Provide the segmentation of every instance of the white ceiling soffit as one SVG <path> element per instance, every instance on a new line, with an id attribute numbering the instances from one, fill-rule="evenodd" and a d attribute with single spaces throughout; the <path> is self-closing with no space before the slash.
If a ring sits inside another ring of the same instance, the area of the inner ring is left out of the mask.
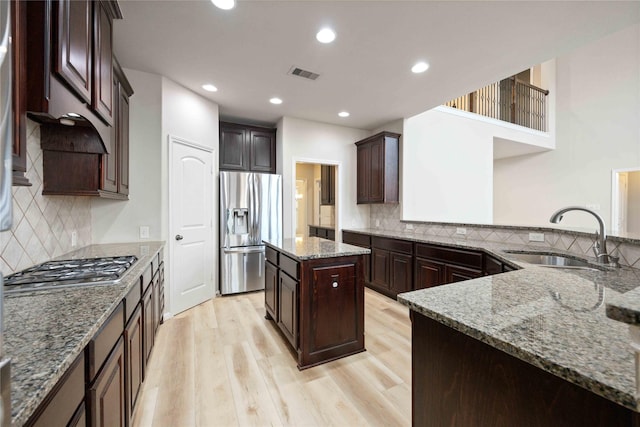
<path id="1" fill-rule="evenodd" d="M 463 94 L 557 56 L 637 22 L 640 17 L 640 2 L 581 1 L 469 1 L 239 1 L 234 9 L 226 11 L 214 7 L 210 1 L 142 1 L 120 0 L 124 19 L 115 23 L 115 53 L 124 67 L 163 75 L 217 103 L 223 117 L 240 117 L 260 122 L 275 123 L 284 115 L 372 130 L 390 121 L 417 114 Z M 333 43 L 323 45 L 315 40 L 316 31 L 330 25 L 338 35 Z M 320 74 L 322 78 L 312 81 L 287 75 L 293 65 Z M 427 61 L 431 67 L 424 74 L 412 74 L 409 68 L 419 60 Z M 219 92 L 207 93 L 200 86 L 212 82 Z M 283 99 L 283 104 L 274 107 L 268 100 L 274 96 Z M 352 114 L 346 120 L 337 116 L 344 109 Z"/>

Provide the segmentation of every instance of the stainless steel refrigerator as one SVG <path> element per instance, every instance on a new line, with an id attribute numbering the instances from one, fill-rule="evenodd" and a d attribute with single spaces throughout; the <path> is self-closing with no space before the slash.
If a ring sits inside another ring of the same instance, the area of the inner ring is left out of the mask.
<path id="1" fill-rule="evenodd" d="M 265 252 L 263 240 L 278 241 L 282 238 L 282 179 L 281 175 L 241 172 L 220 172 L 220 283 L 219 290 L 223 295 L 264 289 L 264 274 Z"/>

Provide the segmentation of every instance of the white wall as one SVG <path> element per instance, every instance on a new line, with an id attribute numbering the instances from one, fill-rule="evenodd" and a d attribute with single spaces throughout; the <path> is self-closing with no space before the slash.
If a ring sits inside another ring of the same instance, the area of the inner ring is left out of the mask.
<path id="1" fill-rule="evenodd" d="M 501 124 L 496 120 L 486 119 L 445 107 L 438 107 L 419 115 L 405 119 L 402 149 L 403 166 L 402 173 L 402 219 L 414 221 L 456 222 L 463 223 L 491 223 L 493 218 L 493 148 L 495 139 L 552 147 L 554 142 L 548 135 L 507 124 Z"/>
<path id="2" fill-rule="evenodd" d="M 150 240 L 160 240 L 165 238 L 161 226 L 161 146 L 162 76 L 133 70 L 125 69 L 126 76 L 134 89 L 134 94 L 130 100 L 130 168 L 129 172 L 130 184 L 129 201 L 121 201 L 93 198 L 91 204 L 92 234 L 92 242 L 97 244 L 106 243 L 139 241 L 139 227 L 145 225 L 150 227 Z"/>
<path id="3" fill-rule="evenodd" d="M 563 206 L 595 204 L 600 206 L 599 212 L 609 226 L 611 222 L 611 170 L 640 166 L 639 118 L 640 114 L 640 25 L 635 25 L 576 50 L 556 60 L 557 84 L 556 151 L 511 158 L 496 161 L 494 166 L 494 222 L 500 224 L 548 225 L 548 219 L 555 210 Z M 572 213 L 565 216 L 560 226 L 594 229 L 595 221 L 588 214 Z"/>
<path id="4" fill-rule="evenodd" d="M 336 188 L 336 210 L 337 214 L 336 223 L 336 228 L 348 228 L 367 227 L 369 223 L 369 206 L 356 204 L 356 151 L 355 142 L 368 136 L 368 131 L 288 117 L 283 117 L 278 124 L 278 143 L 282 151 L 282 159 L 281 163 L 283 178 L 283 233 L 285 238 L 292 238 L 295 234 L 294 207 L 293 202 L 295 194 L 295 161 L 302 161 L 326 164 L 338 164 L 338 182 Z M 336 234 L 336 240 L 341 240 L 340 236 Z"/>
<path id="5" fill-rule="evenodd" d="M 214 192 L 214 218 L 216 218 L 219 185 L 217 177 L 219 158 L 219 135 L 218 131 L 219 125 L 218 105 L 183 87 L 169 79 L 162 77 L 162 127 L 160 144 L 162 148 L 162 174 L 161 178 L 162 186 L 162 237 L 167 243 L 167 250 L 171 253 L 172 236 L 169 235 L 169 145 L 168 140 L 170 135 L 213 149 L 213 160 L 215 181 L 213 186 Z M 214 220 L 213 233 L 214 248 L 213 259 L 213 273 L 215 288 L 217 288 L 218 268 L 218 230 L 217 221 Z M 172 311 L 170 293 L 166 289 L 165 298 L 169 298 L 168 305 L 170 313 Z M 171 271 L 166 271 L 167 277 L 171 277 Z"/>

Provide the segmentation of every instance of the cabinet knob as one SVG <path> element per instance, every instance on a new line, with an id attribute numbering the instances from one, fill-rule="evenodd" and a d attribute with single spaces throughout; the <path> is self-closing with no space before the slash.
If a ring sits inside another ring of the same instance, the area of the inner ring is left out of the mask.
<path id="1" fill-rule="evenodd" d="M 332 287 L 334 288 L 337 288 L 338 287 L 338 283 L 339 282 L 335 281 L 332 283 Z"/>

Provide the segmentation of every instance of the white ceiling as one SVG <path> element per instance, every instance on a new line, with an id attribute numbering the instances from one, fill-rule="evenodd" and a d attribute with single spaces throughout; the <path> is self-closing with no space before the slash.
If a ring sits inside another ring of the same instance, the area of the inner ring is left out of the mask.
<path id="1" fill-rule="evenodd" d="M 399 118 L 412 116 L 461 95 L 562 54 L 640 20 L 640 2 L 510 1 L 240 1 L 232 11 L 216 9 L 209 1 L 143 1 L 119 0 L 124 19 L 115 23 L 115 52 L 122 66 L 165 76 L 217 103 L 222 118 L 241 118 L 260 123 L 276 123 L 281 116 L 290 116 L 364 129 L 372 129 Z M 315 33 L 326 24 L 333 27 L 338 35 L 335 42 L 326 46 L 316 41 Z M 286 74 L 293 65 L 321 74 L 315 82 Z M 409 69 L 418 60 L 425 60 L 432 66 L 425 74 L 415 75 Z M 220 91 L 209 94 L 200 87 L 205 83 L 214 83 Z M 267 101 L 275 95 L 285 102 L 277 107 Z M 340 110 L 348 110 L 352 115 L 345 119 L 336 116 Z"/>

